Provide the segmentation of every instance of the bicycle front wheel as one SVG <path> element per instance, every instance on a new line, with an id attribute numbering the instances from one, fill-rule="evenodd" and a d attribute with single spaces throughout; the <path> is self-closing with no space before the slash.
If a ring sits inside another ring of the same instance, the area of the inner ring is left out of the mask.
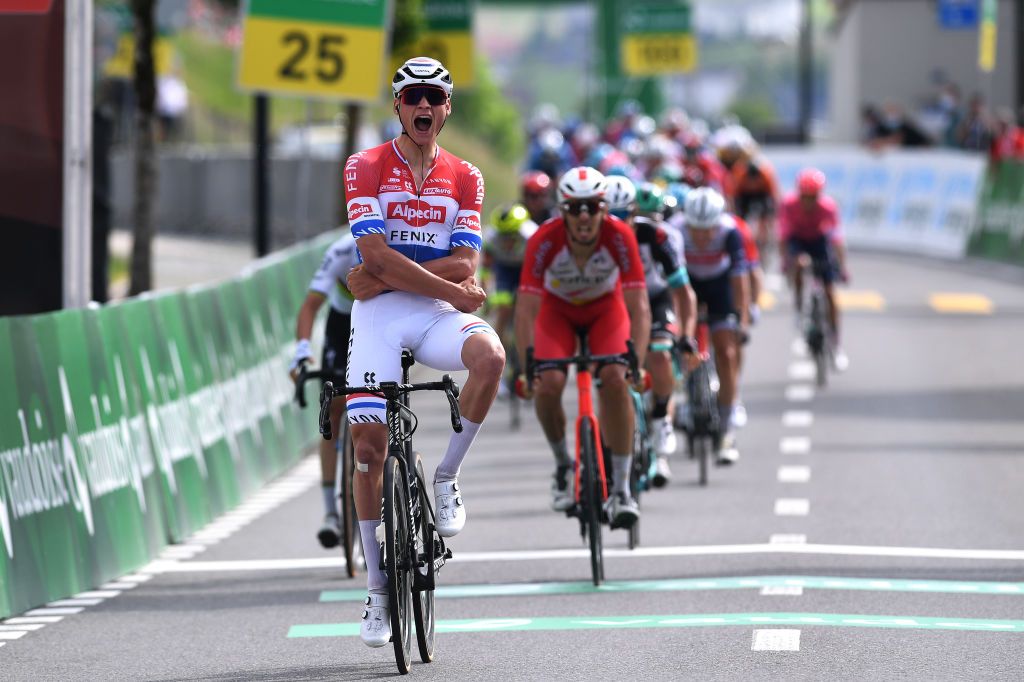
<path id="1" fill-rule="evenodd" d="M 411 657 L 412 631 L 410 619 L 412 608 L 412 575 L 410 569 L 410 547 L 414 545 L 409 524 L 407 489 L 400 458 L 388 455 L 384 468 L 383 515 L 385 530 L 384 562 L 387 575 L 390 617 L 396 664 L 402 675 L 410 671 Z"/>
<path id="2" fill-rule="evenodd" d="M 343 424 L 338 436 L 341 446 L 338 461 L 340 472 L 338 486 L 338 501 L 341 530 L 341 544 L 346 563 L 346 571 L 349 578 L 354 578 L 358 571 L 358 567 L 361 557 L 361 544 L 353 494 L 354 468 L 354 448 L 347 419 L 343 416 Z"/>
<path id="3" fill-rule="evenodd" d="M 414 514 L 415 524 L 414 534 L 418 541 L 418 553 L 422 557 L 417 557 L 416 568 L 423 577 L 432 577 L 433 569 L 433 529 L 430 519 L 432 518 L 430 497 L 427 492 L 421 457 L 415 453 L 415 471 L 419 498 L 418 511 Z M 434 590 L 414 590 L 412 603 L 417 636 L 417 642 L 422 662 L 427 663 L 433 661 L 435 637 Z"/>
<path id="4" fill-rule="evenodd" d="M 595 435 L 590 419 L 584 419 L 581 424 L 579 438 L 582 463 L 581 482 L 581 497 L 584 504 L 583 518 L 587 528 L 590 553 L 593 585 L 599 586 L 604 579 L 601 519 L 601 508 L 603 497 L 598 470 Z"/>

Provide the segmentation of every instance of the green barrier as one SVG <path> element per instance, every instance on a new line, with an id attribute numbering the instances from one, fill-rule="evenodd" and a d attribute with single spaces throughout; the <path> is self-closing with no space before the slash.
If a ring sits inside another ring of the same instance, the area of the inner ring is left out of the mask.
<path id="1" fill-rule="evenodd" d="M 1024 160 L 1004 160 L 988 171 L 979 202 L 977 225 L 969 246 L 969 254 L 977 256 L 1024 265 Z"/>
<path id="2" fill-rule="evenodd" d="M 32 317 L 0 318 L 0 484 L 0 618 L 73 594 L 137 569 L 154 557 L 167 543 L 181 541 L 298 459 L 316 441 L 316 409 L 299 410 L 291 400 L 293 389 L 285 371 L 294 345 L 294 319 L 313 271 L 336 234 L 329 234 L 266 258 L 249 271 L 226 283 L 125 301 L 107 307 L 67 311 Z"/>

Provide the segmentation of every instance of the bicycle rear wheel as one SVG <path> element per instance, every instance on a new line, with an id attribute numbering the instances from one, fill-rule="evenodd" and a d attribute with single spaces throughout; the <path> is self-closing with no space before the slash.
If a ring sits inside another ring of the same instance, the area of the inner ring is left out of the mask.
<path id="1" fill-rule="evenodd" d="M 346 563 L 346 571 L 349 578 L 354 578 L 358 571 L 358 567 L 361 557 L 361 542 L 359 536 L 359 528 L 354 504 L 353 489 L 354 463 L 354 448 L 347 419 L 343 415 L 343 423 L 338 438 L 341 445 L 338 460 L 339 473 L 338 477 L 338 502 L 341 531 L 340 542 Z"/>
<path id="2" fill-rule="evenodd" d="M 422 576 L 432 580 L 433 576 L 434 532 L 431 522 L 430 501 L 426 486 L 421 457 L 417 452 L 414 456 L 419 501 L 418 512 L 414 516 L 416 526 L 414 534 L 418 540 L 418 554 L 422 554 L 422 562 L 417 556 L 416 569 Z M 435 638 L 434 589 L 427 590 L 414 590 L 412 603 L 421 662 L 428 663 L 433 660 Z"/>
<path id="3" fill-rule="evenodd" d="M 389 607 L 396 664 L 402 675 L 410 671 L 411 659 L 412 629 L 411 623 L 412 597 L 411 589 L 412 577 L 409 564 L 410 551 L 413 541 L 409 527 L 407 489 L 400 458 L 389 455 L 384 467 L 383 513 L 385 529 L 384 561 L 388 582 Z"/>
<path id="4" fill-rule="evenodd" d="M 593 584 L 598 587 L 604 578 L 601 518 L 602 491 L 598 470 L 595 436 L 590 419 L 584 419 L 581 424 L 579 438 L 582 463 L 581 482 L 582 491 L 581 500 L 584 505 L 582 517 L 587 527 Z"/>

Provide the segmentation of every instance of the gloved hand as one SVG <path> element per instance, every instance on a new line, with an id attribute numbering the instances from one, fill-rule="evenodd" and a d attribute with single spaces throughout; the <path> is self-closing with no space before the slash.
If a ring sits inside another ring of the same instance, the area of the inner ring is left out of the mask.
<path id="1" fill-rule="evenodd" d="M 294 381 L 296 377 L 299 366 L 303 364 L 307 364 L 313 362 L 312 348 L 309 339 L 300 339 L 296 344 L 294 355 L 289 367 L 289 373 Z"/>

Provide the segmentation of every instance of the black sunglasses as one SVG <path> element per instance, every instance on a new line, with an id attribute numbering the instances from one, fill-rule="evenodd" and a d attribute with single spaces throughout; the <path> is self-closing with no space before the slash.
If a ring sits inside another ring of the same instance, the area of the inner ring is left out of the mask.
<path id="1" fill-rule="evenodd" d="M 443 104 L 447 101 L 447 94 L 443 89 L 429 86 L 414 86 L 402 90 L 400 94 L 402 101 L 405 105 L 412 106 L 418 105 L 422 98 L 426 97 L 427 101 L 430 106 L 437 106 Z"/>
<path id="2" fill-rule="evenodd" d="M 571 215 L 578 216 L 585 208 L 591 216 L 597 214 L 605 205 L 603 201 L 595 199 L 591 200 L 565 201 L 561 205 L 561 209 Z"/>

